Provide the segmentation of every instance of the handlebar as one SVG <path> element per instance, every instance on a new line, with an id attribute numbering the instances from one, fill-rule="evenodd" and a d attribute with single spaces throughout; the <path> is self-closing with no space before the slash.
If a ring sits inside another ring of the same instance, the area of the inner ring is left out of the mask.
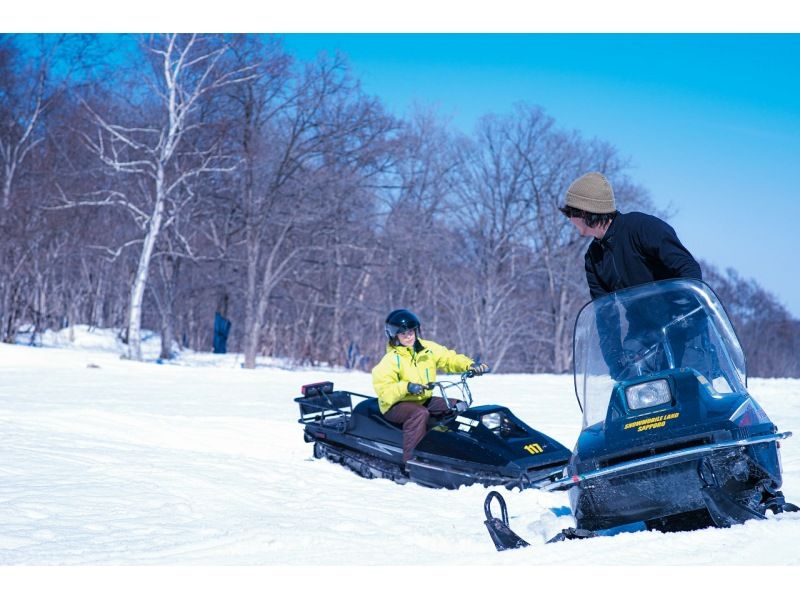
<path id="1" fill-rule="evenodd" d="M 470 406 L 473 402 L 471 392 L 466 382 L 467 379 L 476 376 L 472 371 L 466 371 L 459 374 L 459 379 L 457 382 L 449 381 L 442 381 L 430 382 L 424 385 L 427 390 L 432 390 L 438 387 L 442 397 L 444 399 L 448 409 L 453 409 L 454 405 L 458 400 L 447 397 L 446 389 L 459 388 L 463 402 Z"/>
<path id="2" fill-rule="evenodd" d="M 448 381 L 440 382 L 430 382 L 423 385 L 425 389 L 431 390 L 435 388 L 441 384 L 447 384 L 448 387 L 459 385 L 465 382 L 466 379 L 475 377 L 475 374 L 471 371 L 467 371 L 459 374 L 460 379 L 459 382 L 452 382 Z"/>

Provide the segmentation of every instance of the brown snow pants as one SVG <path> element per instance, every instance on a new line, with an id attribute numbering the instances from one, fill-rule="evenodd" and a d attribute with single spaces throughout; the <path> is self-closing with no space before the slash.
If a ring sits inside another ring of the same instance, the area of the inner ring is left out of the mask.
<path id="1" fill-rule="evenodd" d="M 402 424 L 403 434 L 403 462 L 410 460 L 412 451 L 427 432 L 427 428 L 430 416 L 440 416 L 447 412 L 447 405 L 444 399 L 440 397 L 432 397 L 424 404 L 406 401 L 398 402 L 383 415 L 391 423 Z"/>

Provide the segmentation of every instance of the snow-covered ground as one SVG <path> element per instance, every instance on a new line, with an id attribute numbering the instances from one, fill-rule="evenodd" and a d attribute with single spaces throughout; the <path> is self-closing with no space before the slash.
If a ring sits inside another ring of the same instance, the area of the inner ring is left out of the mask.
<path id="1" fill-rule="evenodd" d="M 361 478 L 339 466 L 311 458 L 311 445 L 305 444 L 294 398 L 303 383 L 331 379 L 338 387 L 372 395 L 369 374 L 346 371 L 289 368 L 273 363 L 248 371 L 241 367 L 242 356 L 183 352 L 173 363 L 156 363 L 157 339 L 145 345 L 152 359 L 141 364 L 120 359 L 122 349 L 111 332 L 77 329 L 74 343 L 62 335 L 44 337 L 44 348 L 0 344 L 0 562 L 5 576 L 14 565 L 203 565 L 338 566 L 308 575 L 310 587 L 349 583 L 338 575 L 390 579 L 420 570 L 427 584 L 450 586 L 453 574 L 468 588 L 484 587 L 505 596 L 502 579 L 519 581 L 520 574 L 550 577 L 543 566 L 580 565 L 572 584 L 602 579 L 608 565 L 645 566 L 679 565 L 697 575 L 697 566 L 790 565 L 768 570 L 779 579 L 797 574 L 800 561 L 800 514 L 783 514 L 728 529 L 711 529 L 675 534 L 642 532 L 546 545 L 544 541 L 573 524 L 566 493 L 501 490 L 508 504 L 513 529 L 533 545 L 523 550 L 497 553 L 484 527 L 483 503 L 487 490 L 478 486 L 449 491 Z M 571 447 L 579 433 L 580 417 L 570 377 L 549 375 L 487 375 L 470 383 L 476 403 L 507 404 L 520 418 Z M 800 379 L 751 379 L 750 390 L 781 430 L 800 432 Z M 800 503 L 800 436 L 781 443 L 785 493 L 788 499 Z M 291 579 L 293 585 L 305 576 L 304 569 L 269 567 L 270 575 Z M 195 582 L 209 576 L 205 567 L 192 569 Z M 463 566 L 513 566 L 498 569 L 464 570 Z M 403 566 L 403 571 L 361 566 Z M 646 577 L 653 590 L 665 583 Z"/>

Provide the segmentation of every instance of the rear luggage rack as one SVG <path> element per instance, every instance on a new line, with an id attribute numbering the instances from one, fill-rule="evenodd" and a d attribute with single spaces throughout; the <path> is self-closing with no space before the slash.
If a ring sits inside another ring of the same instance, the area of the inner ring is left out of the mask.
<path id="1" fill-rule="evenodd" d="M 299 404 L 300 416 L 298 422 L 304 424 L 315 423 L 321 426 L 340 432 L 346 431 L 352 414 L 352 401 L 351 394 L 346 391 L 333 391 L 333 382 L 322 382 L 301 387 L 304 396 L 293 399 Z"/>

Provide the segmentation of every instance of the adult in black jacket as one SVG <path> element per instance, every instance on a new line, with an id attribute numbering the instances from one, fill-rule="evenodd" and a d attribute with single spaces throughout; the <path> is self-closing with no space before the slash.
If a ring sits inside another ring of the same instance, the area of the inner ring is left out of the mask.
<path id="1" fill-rule="evenodd" d="M 639 212 L 621 213 L 617 211 L 612 187 L 602 173 L 590 172 L 575 180 L 569 187 L 565 206 L 560 209 L 578 230 L 581 235 L 594 237 L 585 254 L 585 269 L 588 286 L 592 299 L 639 284 L 674 278 L 702 278 L 701 268 L 689 251 L 682 244 L 671 226 L 657 217 Z M 648 348 L 649 341 L 641 330 L 630 329 L 621 347 L 619 316 L 615 313 L 598 314 L 598 329 L 607 342 L 603 348 L 604 356 L 613 373 L 618 372 L 640 352 Z"/>
<path id="2" fill-rule="evenodd" d="M 568 189 L 566 204 L 561 210 L 576 227 L 581 235 L 594 237 L 585 255 L 585 270 L 590 293 L 593 299 L 618 290 L 649 282 L 674 278 L 691 278 L 702 279 L 701 268 L 689 251 L 682 244 L 671 226 L 659 218 L 638 212 L 620 213 L 616 210 L 613 190 L 604 176 L 596 172 L 591 172 L 575 180 Z"/>

